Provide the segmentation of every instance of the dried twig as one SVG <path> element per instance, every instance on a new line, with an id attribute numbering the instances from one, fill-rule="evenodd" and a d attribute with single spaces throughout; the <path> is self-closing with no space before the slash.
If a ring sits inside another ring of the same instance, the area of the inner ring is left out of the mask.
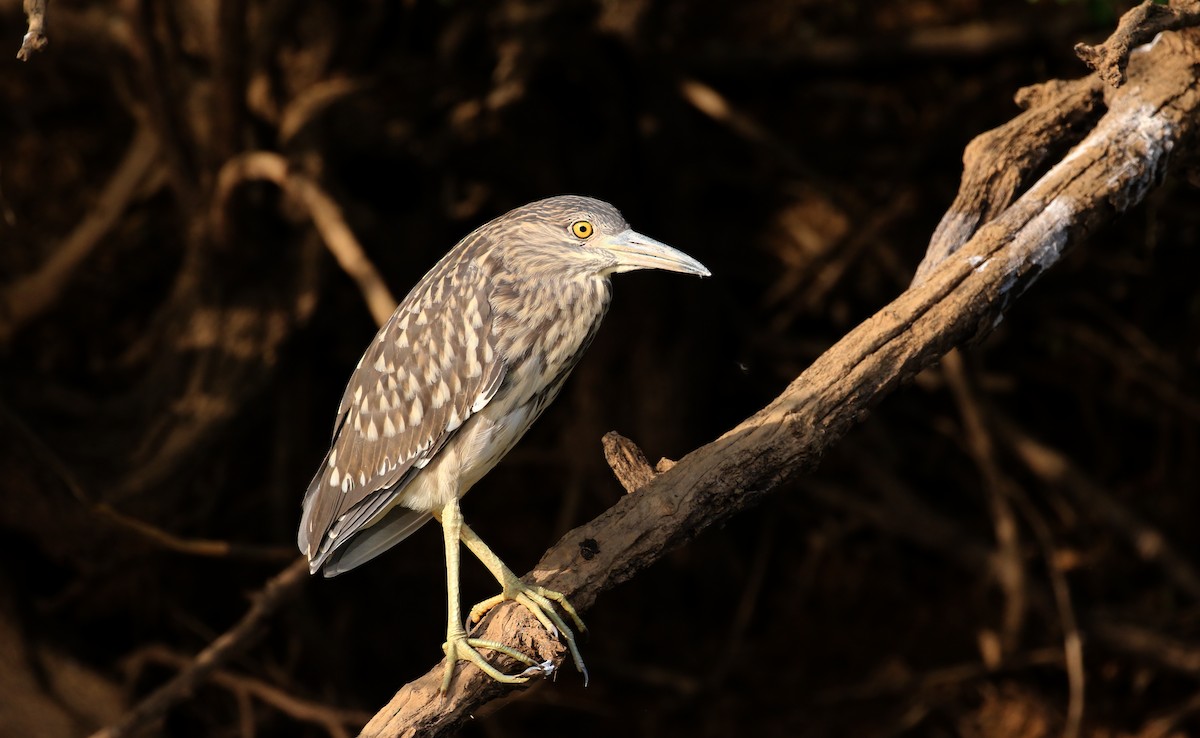
<path id="1" fill-rule="evenodd" d="M 1106 646 L 1116 651 L 1137 657 L 1171 671 L 1195 677 L 1200 675 L 1200 644 L 1183 641 L 1158 631 L 1134 624 L 1109 621 L 1099 621 L 1090 628 L 1092 635 Z M 1147 721 L 1142 730 L 1135 734 L 1141 738 L 1166 738 L 1171 735 L 1179 735 L 1174 731 L 1182 721 L 1200 711 L 1200 694 L 1195 694 L 1180 705 Z"/>
<path id="2" fill-rule="evenodd" d="M 241 150 L 245 123 L 245 87 L 247 47 L 246 24 L 247 4 L 239 0 L 220 0 L 217 5 L 217 22 L 219 38 L 214 62 L 215 101 L 213 121 L 214 127 L 212 138 L 213 158 L 220 163 Z"/>
<path id="3" fill-rule="evenodd" d="M 283 157 L 273 152 L 257 151 L 244 154 L 227 161 L 220 171 L 213 201 L 213 221 L 219 234 L 223 229 L 225 206 L 234 189 L 244 181 L 261 179 L 273 182 L 304 206 L 327 247 L 344 271 L 355 280 L 375 321 L 382 326 L 396 308 L 397 302 L 377 269 L 370 260 L 346 223 L 336 202 L 308 177 L 291 169 Z"/>
<path id="4" fill-rule="evenodd" d="M 140 186 L 155 166 L 159 152 L 158 139 L 146 125 L 139 125 L 122 159 L 101 191 L 95 205 L 63 241 L 50 258 L 36 271 L 16 281 L 0 294 L 0 345 L 8 343 L 21 328 L 55 304 L 80 266 L 103 238 L 116 224 Z"/>
<path id="5" fill-rule="evenodd" d="M 995 456 L 994 446 L 980 407 L 968 382 L 960 352 L 953 350 L 942 358 L 942 369 L 961 416 L 968 451 L 978 467 L 983 480 L 993 521 L 997 550 L 993 571 L 1006 597 L 1001 629 L 1001 643 L 1004 656 L 1013 652 L 1024 623 L 1027 607 L 1026 587 L 1027 578 L 1024 566 L 1019 527 L 1010 494 L 1011 481 L 1001 471 Z"/>
<path id="6" fill-rule="evenodd" d="M 45 33 L 45 22 L 48 0 L 24 0 L 23 6 L 28 22 L 28 29 L 23 39 L 22 44 L 17 54 L 17 60 L 28 61 L 34 52 L 43 49 L 48 43 L 48 39 Z"/>
<path id="7" fill-rule="evenodd" d="M 1200 25 L 1200 3 L 1195 0 L 1177 0 L 1170 6 L 1157 4 L 1152 0 L 1145 0 L 1142 4 L 1125 13 L 1121 18 L 1115 32 L 1102 44 L 1095 46 L 1080 43 L 1073 47 L 1078 57 L 1095 71 L 1104 82 L 1114 87 L 1122 85 L 1126 79 L 1126 69 L 1132 49 L 1151 40 L 1160 33 Z"/>
<path id="8" fill-rule="evenodd" d="M 260 592 L 255 595 L 253 604 L 239 622 L 215 640 L 195 657 L 187 667 L 125 714 L 120 721 L 93 734 L 91 738 L 119 738 L 136 734 L 140 729 L 159 718 L 174 704 L 185 697 L 230 658 L 245 649 L 257 636 L 263 623 L 309 579 L 308 561 L 299 557 L 294 562 L 269 581 Z"/>
<path id="9" fill-rule="evenodd" d="M 347 735 L 345 725 L 362 725 L 370 716 L 359 711 L 343 710 L 302 699 L 262 680 L 224 670 L 215 670 L 210 677 L 212 682 L 239 697 L 253 697 L 299 721 L 321 725 L 332 738 L 343 738 Z M 128 660 L 127 669 L 136 675 L 147 661 L 171 666 L 176 669 L 185 670 L 191 667 L 193 659 L 160 646 L 151 646 L 136 653 Z"/>
<path id="10" fill-rule="evenodd" d="M 106 503 L 96 501 L 85 489 L 58 454 L 26 423 L 6 406 L 0 403 L 0 417 L 21 434 L 41 465 L 53 472 L 77 501 L 102 519 L 135 533 L 146 540 L 164 549 L 190 555 L 272 561 L 291 560 L 294 556 L 294 549 L 273 546 L 233 543 L 228 541 L 204 539 L 185 539 L 140 519 L 124 514 Z"/>
<path id="11" fill-rule="evenodd" d="M 650 465 L 643 451 L 631 440 L 614 431 L 604 434 L 602 441 L 606 460 L 618 480 L 628 493 L 634 493 L 651 482 L 657 474 Z"/>
<path id="12" fill-rule="evenodd" d="M 1168 540 L 1160 530 L 1143 520 L 1072 464 L 1067 457 L 1027 434 L 1008 421 L 1001 421 L 999 425 L 1001 432 L 1017 456 L 1031 471 L 1056 488 L 1061 488 L 1077 500 L 1080 509 L 1102 521 L 1125 538 L 1144 560 L 1157 563 L 1179 590 L 1196 600 L 1200 600 L 1200 576 L 1192 565 Z"/>

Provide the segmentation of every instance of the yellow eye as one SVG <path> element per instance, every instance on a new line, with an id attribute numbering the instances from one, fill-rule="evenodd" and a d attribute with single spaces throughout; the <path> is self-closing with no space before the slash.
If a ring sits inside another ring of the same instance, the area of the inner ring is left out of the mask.
<path id="1" fill-rule="evenodd" d="M 571 227 L 571 231 L 577 238 L 584 239 L 588 238 L 593 234 L 594 228 L 591 222 L 585 220 L 581 220 L 573 223 Z"/>

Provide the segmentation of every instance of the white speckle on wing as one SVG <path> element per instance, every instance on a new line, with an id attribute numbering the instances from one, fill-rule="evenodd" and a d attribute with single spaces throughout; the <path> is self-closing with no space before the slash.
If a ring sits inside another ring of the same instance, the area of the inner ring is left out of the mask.
<path id="1" fill-rule="evenodd" d="M 433 409 L 440 409 L 449 399 L 449 389 L 443 379 L 438 384 L 432 396 L 432 400 L 431 404 Z"/>
<path id="2" fill-rule="evenodd" d="M 338 487 L 340 483 L 341 479 L 339 470 L 335 466 L 330 473 L 329 482 L 330 487 Z"/>
<path id="3" fill-rule="evenodd" d="M 424 411 L 424 410 L 420 397 L 415 397 L 409 415 L 409 424 L 414 427 L 419 425 Z"/>
<path id="4" fill-rule="evenodd" d="M 483 324 L 477 297 L 473 295 L 467 305 L 466 314 L 469 318 L 469 324 L 470 328 L 477 329 L 481 328 Z"/>

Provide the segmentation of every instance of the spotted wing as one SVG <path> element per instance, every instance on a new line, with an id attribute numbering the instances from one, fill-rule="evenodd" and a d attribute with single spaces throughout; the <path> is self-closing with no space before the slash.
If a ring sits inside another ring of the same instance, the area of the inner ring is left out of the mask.
<path id="1" fill-rule="evenodd" d="M 333 552 L 392 506 L 407 484 L 422 470 L 469 417 L 483 408 L 495 395 L 506 369 L 495 353 L 491 332 L 492 314 L 488 298 L 490 286 L 484 272 L 472 262 L 449 262 L 437 266 L 417 285 L 375 337 L 352 376 L 340 404 L 332 447 L 305 494 L 298 548 L 309 557 L 312 571 L 317 571 Z"/>

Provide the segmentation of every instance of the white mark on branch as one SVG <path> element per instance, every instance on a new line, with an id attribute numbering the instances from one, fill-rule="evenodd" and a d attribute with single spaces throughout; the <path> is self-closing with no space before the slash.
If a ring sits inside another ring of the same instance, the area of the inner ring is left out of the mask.
<path id="1" fill-rule="evenodd" d="M 1077 160 L 1087 155 L 1094 160 L 1106 159 L 1115 163 L 1110 166 L 1112 172 L 1106 183 L 1110 189 L 1112 203 L 1119 213 L 1140 202 L 1152 186 L 1161 181 L 1165 172 L 1173 142 L 1178 135 L 1172 122 L 1160 114 L 1158 106 L 1142 103 L 1120 110 L 1113 110 L 1104 116 L 1094 130 L 1042 179 L 1050 181 Z"/>
<path id="2" fill-rule="evenodd" d="M 1034 265 L 1033 269 L 1025 269 L 1023 264 L 1012 264 L 1007 271 L 1010 275 L 1001 286 L 1001 294 L 1006 294 L 1017 285 L 1021 284 L 1019 292 L 1024 292 L 1042 272 L 1058 261 L 1068 241 L 1069 229 L 1078 211 L 1078 206 L 1073 198 L 1059 196 L 1051 201 L 1033 218 L 1014 234 L 1013 244 L 1029 243 L 1024 247 L 1018 247 L 1011 250 L 1018 260 Z M 1023 279 L 1016 275 L 1027 275 Z"/>
<path id="3" fill-rule="evenodd" d="M 1035 237 L 1039 237 L 1036 233 L 1045 229 L 1040 237 L 1040 244 L 1030 254 L 1032 261 L 1044 270 L 1058 261 L 1068 240 L 1068 225 L 1073 222 L 1078 210 L 1073 199 L 1065 197 L 1059 197 L 1049 203 L 1045 210 L 1028 225 L 1036 228 Z"/>
<path id="4" fill-rule="evenodd" d="M 1141 201 L 1152 187 L 1160 182 L 1166 170 L 1174 140 L 1178 135 L 1172 122 L 1158 114 L 1154 107 L 1143 104 L 1132 110 L 1125 119 L 1134 121 L 1126 137 L 1130 144 L 1116 153 L 1124 158 L 1106 183 L 1115 189 L 1113 203 L 1119 211 L 1123 211 Z"/>
<path id="5" fill-rule="evenodd" d="M 1163 33 L 1159 32 L 1152 40 L 1134 49 L 1130 55 L 1148 52 L 1156 46 L 1163 37 Z"/>

